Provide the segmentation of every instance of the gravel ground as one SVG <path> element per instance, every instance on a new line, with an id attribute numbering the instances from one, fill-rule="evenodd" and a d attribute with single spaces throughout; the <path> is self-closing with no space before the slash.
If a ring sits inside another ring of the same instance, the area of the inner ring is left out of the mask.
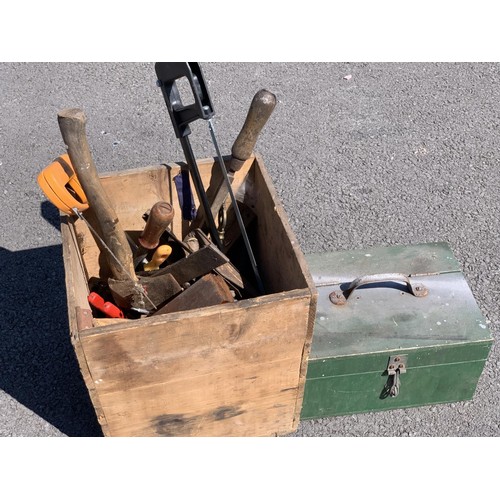
<path id="1" fill-rule="evenodd" d="M 224 153 L 228 153 L 246 115 L 250 99 L 261 87 L 274 91 L 280 101 L 256 148 L 264 159 L 304 253 L 440 241 L 449 241 L 496 340 L 500 329 L 497 301 L 500 291 L 498 217 L 500 210 L 500 146 L 500 65 L 487 63 L 257 63 L 202 63 L 215 108 L 218 139 Z M 97 436 L 101 434 L 69 341 L 58 215 L 35 183 L 38 172 L 64 149 L 55 114 L 64 107 L 83 107 L 88 117 L 88 136 L 99 172 L 115 171 L 184 158 L 160 93 L 156 87 L 153 64 L 4 63 L 0 67 L 0 245 L 3 313 L 0 320 L 0 436 Z M 301 422 L 296 436 L 500 436 L 500 352 L 495 342 L 473 401 Z M 197 157 L 213 156 L 207 127 L 195 122 L 191 139 Z"/>

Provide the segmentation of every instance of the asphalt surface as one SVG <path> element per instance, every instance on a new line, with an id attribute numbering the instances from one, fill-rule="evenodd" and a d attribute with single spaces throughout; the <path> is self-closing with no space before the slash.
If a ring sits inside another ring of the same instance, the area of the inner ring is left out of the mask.
<path id="1" fill-rule="evenodd" d="M 500 293 L 498 220 L 500 212 L 500 64 L 367 63 L 202 63 L 216 112 L 217 135 L 224 154 L 228 154 L 255 92 L 264 87 L 278 95 L 278 104 L 255 149 L 262 155 L 304 253 L 365 248 L 372 246 L 447 241 L 452 247 L 496 341 L 500 330 L 498 299 Z M 111 63 L 87 64 L 65 63 L 31 64 L 5 63 L 0 65 L 0 260 L 1 264 L 0 367 L 0 436 L 97 436 L 102 435 L 70 344 L 58 212 L 47 201 L 35 181 L 39 171 L 64 150 L 55 116 L 64 107 L 83 107 L 88 117 L 87 132 L 98 171 L 116 171 L 184 158 L 174 133 L 150 63 L 131 64 Z M 473 401 L 301 422 L 295 436 L 500 436 L 500 352 L 495 341 Z M 195 122 L 191 139 L 197 157 L 214 155 L 206 126 Z"/>

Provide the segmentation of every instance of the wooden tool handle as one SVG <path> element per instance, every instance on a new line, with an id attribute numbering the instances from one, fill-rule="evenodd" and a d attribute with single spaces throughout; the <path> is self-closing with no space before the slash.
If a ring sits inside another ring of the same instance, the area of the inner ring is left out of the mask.
<path id="1" fill-rule="evenodd" d="M 171 204 L 165 201 L 161 201 L 154 204 L 148 217 L 146 225 L 139 239 L 141 246 L 147 249 L 155 249 L 159 244 L 160 237 L 170 224 L 171 224 L 174 217 L 174 210 Z"/>
<path id="2" fill-rule="evenodd" d="M 112 275 L 118 280 L 136 280 L 132 253 L 123 230 L 114 209 L 110 203 L 102 186 L 91 154 L 86 135 L 86 115 L 81 109 L 63 109 L 58 114 L 58 121 L 62 137 L 66 145 L 71 162 L 88 200 L 90 208 L 94 213 L 100 226 L 100 236 L 121 264 L 121 265 L 109 254 L 108 261 Z"/>
<path id="3" fill-rule="evenodd" d="M 238 171 L 246 160 L 251 156 L 257 140 L 258 136 L 275 108 L 277 100 L 275 95 L 266 90 L 262 89 L 256 93 L 253 99 L 244 124 L 232 148 L 232 158 L 230 163 L 229 170 L 234 171 Z"/>

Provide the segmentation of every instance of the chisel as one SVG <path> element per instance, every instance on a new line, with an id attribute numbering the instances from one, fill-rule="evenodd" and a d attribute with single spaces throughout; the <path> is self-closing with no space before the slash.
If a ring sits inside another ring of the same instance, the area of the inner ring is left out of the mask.
<path id="1" fill-rule="evenodd" d="M 174 209 L 171 204 L 165 201 L 159 201 L 153 205 L 147 217 L 146 225 L 138 239 L 139 246 L 134 244 L 133 253 L 134 251 L 134 267 L 136 270 L 150 252 L 159 246 L 161 236 L 172 222 L 175 214 Z"/>
<path id="2" fill-rule="evenodd" d="M 172 252 L 172 248 L 168 245 L 160 245 L 158 247 L 148 263 L 143 266 L 144 271 L 148 271 L 147 272 L 159 270 L 161 264 L 170 256 Z"/>

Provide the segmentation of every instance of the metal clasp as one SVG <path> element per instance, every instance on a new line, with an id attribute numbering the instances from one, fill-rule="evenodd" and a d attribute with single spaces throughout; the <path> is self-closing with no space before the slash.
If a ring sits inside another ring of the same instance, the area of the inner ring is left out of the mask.
<path id="1" fill-rule="evenodd" d="M 401 384 L 400 379 L 400 374 L 406 373 L 407 361 L 407 355 L 403 354 L 404 355 L 394 355 L 390 357 L 388 362 L 387 369 L 387 373 L 389 377 L 387 381 L 381 396 L 382 399 L 388 396 L 393 397 L 397 397 L 399 393 Z"/>

